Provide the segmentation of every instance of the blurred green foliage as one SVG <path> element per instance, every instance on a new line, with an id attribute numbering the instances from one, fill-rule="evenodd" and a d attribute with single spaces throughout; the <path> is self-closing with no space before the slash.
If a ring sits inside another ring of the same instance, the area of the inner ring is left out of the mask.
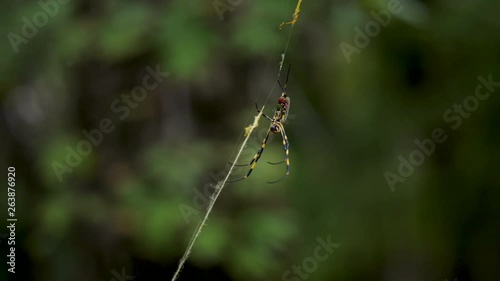
<path id="1" fill-rule="evenodd" d="M 341 246 L 309 276 L 308 280 L 459 280 L 496 280 L 500 274 L 499 181 L 496 161 L 500 158 L 499 105 L 498 89 L 454 131 L 443 119 L 443 113 L 475 92 L 479 75 L 500 81 L 500 22 L 497 1 L 400 1 L 404 12 L 392 16 L 390 23 L 348 62 L 339 46 L 343 42 L 354 45 L 355 27 L 363 28 L 374 17 L 370 12 L 386 9 L 388 0 L 332 1 L 303 1 L 300 18 L 293 32 L 285 62 L 292 65 L 288 93 L 291 98 L 291 115 L 286 125 L 293 174 L 274 186 L 264 182 L 281 177 L 285 167 L 268 165 L 265 161 L 279 161 L 284 153 L 278 134 L 272 138 L 250 179 L 227 187 L 223 192 L 179 280 L 282 280 L 284 273 L 313 255 L 319 237 L 330 237 Z M 31 21 L 42 9 L 37 2 L 0 3 L 0 33 L 5 35 L 0 45 L 1 167 L 16 166 L 17 249 L 19 274 L 29 280 L 111 280 L 123 268 L 138 280 L 169 280 L 204 210 L 195 206 L 205 204 L 216 178 L 220 178 L 235 154 L 245 127 L 254 119 L 254 101 L 266 103 L 266 114 L 272 114 L 279 91 L 271 91 L 291 27 L 277 28 L 281 22 L 290 20 L 297 1 L 244 1 L 224 13 L 222 22 L 211 1 L 116 1 L 74 0 L 58 7 L 58 11 L 25 43 L 13 46 L 8 33 L 23 34 L 24 17 Z M 397 183 L 392 193 L 383 175 L 385 171 L 397 172 L 399 154 L 406 158 L 416 147 L 413 140 L 429 138 L 434 128 L 443 128 L 449 137 L 402 183 Z M 81 131 L 97 129 L 102 118 L 110 118 L 117 127 L 59 182 L 52 163 L 66 163 L 67 145 L 74 149 L 85 138 Z M 121 121 L 110 105 L 143 83 L 147 65 L 172 74 L 131 109 L 128 117 Z M 250 141 L 241 163 L 248 162 L 259 146 L 269 123 L 263 119 Z M 182 206 L 192 207 L 188 224 Z M 6 211 L 8 200 L 1 199 L 0 206 Z M 247 170 L 238 168 L 235 177 Z"/>

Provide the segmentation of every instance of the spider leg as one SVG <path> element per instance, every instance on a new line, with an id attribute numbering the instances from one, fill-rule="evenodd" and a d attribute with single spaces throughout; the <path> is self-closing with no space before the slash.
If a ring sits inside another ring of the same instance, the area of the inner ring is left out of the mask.
<path id="1" fill-rule="evenodd" d="M 279 78 L 277 81 L 282 91 L 282 94 L 284 94 L 286 98 L 286 90 L 289 76 L 291 65 L 289 65 L 285 82 L 285 86 L 283 87 L 279 80 Z"/>
<path id="2" fill-rule="evenodd" d="M 263 113 L 262 115 L 272 122 L 274 122 L 274 119 L 270 117 Z M 256 102 L 255 104 L 255 108 L 256 107 L 258 113 L 262 112 L 261 111 L 258 106 Z"/>
<path id="3" fill-rule="evenodd" d="M 271 132 L 271 127 L 270 127 L 266 135 L 266 136 L 262 142 L 261 148 L 258 151 L 254 156 L 250 163 L 247 165 L 238 165 L 241 166 L 246 166 L 251 165 L 251 167 L 246 176 L 236 180 L 228 181 L 228 183 L 232 183 L 235 182 L 248 178 L 254 169 L 265 148 L 267 142 L 270 134 Z"/>
<path id="4" fill-rule="evenodd" d="M 286 176 L 286 174 L 284 175 L 280 178 L 278 180 L 272 181 L 267 181 L 268 184 L 272 184 L 277 183 L 283 180 Z"/>
<path id="5" fill-rule="evenodd" d="M 285 93 L 287 91 L 285 89 L 281 84 L 279 80 L 277 80 L 278 83 L 282 91 L 282 93 Z"/>
<path id="6" fill-rule="evenodd" d="M 251 164 L 234 164 L 234 166 L 239 167 L 249 166 L 254 162 L 249 163 Z M 265 117 L 272 122 L 274 122 L 274 119 L 270 117 L 263 113 L 264 118 Z M 256 102 L 255 105 L 258 113 L 262 112 L 261 111 L 258 106 Z M 231 165 L 233 165 L 233 163 L 229 162 L 227 162 Z M 267 135 L 266 138 L 268 137 Z"/>
<path id="7" fill-rule="evenodd" d="M 290 64 L 288 69 L 285 83 L 285 90 L 286 88 L 288 81 L 289 76 L 291 67 L 291 64 Z"/>
<path id="8" fill-rule="evenodd" d="M 229 164 L 234 166 L 237 167 L 241 167 L 250 166 L 250 164 L 233 164 L 232 162 L 228 162 Z"/>
<path id="9" fill-rule="evenodd" d="M 285 153 L 285 161 L 287 166 L 287 170 L 286 175 L 288 175 L 290 174 L 290 170 L 289 151 L 289 144 L 285 130 L 282 124 L 279 124 L 280 128 L 281 126 L 281 131 Z"/>
<path id="10" fill-rule="evenodd" d="M 282 136 L 284 149 L 285 151 L 285 159 L 282 161 L 277 163 L 273 163 L 269 162 L 268 163 L 275 165 L 275 164 L 279 164 L 285 162 L 286 162 L 286 172 L 284 176 L 279 179 L 275 181 L 268 181 L 268 183 L 276 183 L 280 181 L 286 176 L 290 174 L 290 170 L 289 151 L 289 143 L 283 126 L 280 122 L 276 125 L 280 128 L 280 131 Z"/>

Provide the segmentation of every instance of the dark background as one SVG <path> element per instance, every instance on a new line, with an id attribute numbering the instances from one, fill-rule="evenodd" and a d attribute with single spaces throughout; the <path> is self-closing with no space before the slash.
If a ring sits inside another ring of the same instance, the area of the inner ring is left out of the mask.
<path id="1" fill-rule="evenodd" d="M 308 280 L 413 280 L 434 281 L 497 280 L 500 275 L 500 183 L 498 160 L 500 156 L 500 87 L 461 117 L 453 108 L 475 93 L 479 76 L 500 82 L 500 3 L 496 1 L 401 1 L 402 13 L 392 14 L 390 22 L 371 38 L 368 45 L 346 59 L 341 48 L 342 41 L 355 47 L 356 26 L 362 30 L 374 19 L 371 11 L 387 10 L 389 1 L 304 1 L 290 41 L 281 79 L 292 64 L 287 92 L 291 100 L 290 116 L 285 126 L 290 144 L 291 175 L 276 185 L 265 183 L 281 177 L 286 168 L 265 163 L 283 159 L 283 149 L 279 135 L 274 135 L 249 180 L 225 186 L 179 280 L 286 280 L 282 274 L 312 257 L 320 237 L 342 245 L 308 274 Z M 205 208 L 206 196 L 234 158 L 243 138 L 243 128 L 253 121 L 255 101 L 266 106 L 265 113 L 272 116 L 280 91 L 274 84 L 291 26 L 278 27 L 280 23 L 291 19 L 296 0 L 218 1 L 235 7 L 218 13 L 212 1 L 122 1 L 72 0 L 58 8 L 36 32 L 20 44 L 12 44 L 13 33 L 22 36 L 25 23 L 43 10 L 37 1 L 3 1 L 0 5 L 0 144 L 2 177 L 0 233 L 7 234 L 7 166 L 16 167 L 16 277 L 25 280 L 111 280 L 123 272 L 137 280 L 169 280 Z M 415 140 L 430 139 L 435 128 L 441 128 L 447 136 L 406 178 L 390 187 L 384 175 L 387 171 L 397 175 L 401 159 L 418 154 Z M 148 67 L 170 73 L 126 114 L 112 109 L 112 104 L 135 88 L 142 85 Z M 98 129 L 106 117 L 115 128 L 78 161 L 58 178 L 54 167 L 67 164 L 68 148 L 77 151 L 87 132 Z M 250 161 L 270 123 L 262 118 L 239 162 Z M 2 276 L 6 276 L 6 236 L 1 239 Z M 247 168 L 238 168 L 232 178 L 241 177 Z"/>

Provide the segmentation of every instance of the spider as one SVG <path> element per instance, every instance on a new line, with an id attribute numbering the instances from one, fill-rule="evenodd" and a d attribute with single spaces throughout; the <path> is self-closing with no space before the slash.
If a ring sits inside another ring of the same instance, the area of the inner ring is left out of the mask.
<path id="1" fill-rule="evenodd" d="M 276 134 L 280 133 L 282 137 L 285 154 L 285 159 L 282 161 L 274 163 L 272 162 L 267 162 L 272 165 L 277 165 L 286 162 L 286 174 L 281 178 L 275 181 L 268 181 L 268 183 L 276 183 L 282 180 L 285 176 L 290 174 L 289 147 L 289 143 L 285 131 L 283 124 L 286 120 L 288 115 L 288 111 L 290 106 L 290 99 L 287 95 L 286 91 L 290 70 L 290 66 L 289 66 L 285 83 L 284 88 L 281 84 L 279 80 L 277 80 L 282 92 L 278 102 L 277 108 L 272 118 L 263 113 L 263 116 L 272 122 L 263 141 L 261 147 L 255 155 L 249 164 L 235 165 L 236 166 L 251 166 L 247 174 L 243 177 L 239 179 L 231 181 L 229 182 L 237 182 L 248 178 L 254 169 L 266 146 L 266 144 L 271 133 L 275 133 Z M 257 104 L 255 104 L 257 112 L 261 112 Z"/>

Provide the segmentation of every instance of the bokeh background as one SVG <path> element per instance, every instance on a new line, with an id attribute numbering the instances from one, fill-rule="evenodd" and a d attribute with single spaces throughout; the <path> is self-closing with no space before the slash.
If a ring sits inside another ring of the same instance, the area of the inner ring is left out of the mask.
<path id="1" fill-rule="evenodd" d="M 291 175 L 276 185 L 265 182 L 281 177 L 286 168 L 265 163 L 283 159 L 283 149 L 279 135 L 273 136 L 250 179 L 225 187 L 182 273 L 179 280 L 306 280 L 296 274 L 282 275 L 314 256 L 318 237 L 341 245 L 307 274 L 307 280 L 412 280 L 433 281 L 498 280 L 500 273 L 500 179 L 498 173 L 500 154 L 500 87 L 454 130 L 442 115 L 476 91 L 479 75 L 500 81 L 500 3 L 496 1 L 401 1 L 402 10 L 363 48 L 347 60 L 340 46 L 342 42 L 354 45 L 355 27 L 362 29 L 373 19 L 372 11 L 387 10 L 389 0 L 346 1 L 303 1 L 299 20 L 293 31 L 280 79 L 292 64 L 287 92 L 291 99 L 290 117 L 285 126 L 290 141 Z M 2 168 L 1 215 L 2 278 L 6 276 L 7 167 L 16 166 L 16 277 L 25 280 L 148 280 L 170 280 L 217 180 L 223 176 L 243 139 L 243 128 L 253 121 L 255 102 L 266 105 L 266 114 L 272 114 L 281 91 L 274 85 L 291 26 L 278 27 L 280 23 L 291 19 L 296 0 L 188 1 L 118 1 L 72 0 L 59 5 L 32 37 L 13 42 L 12 32 L 21 37 L 24 25 L 44 9 L 35 1 L 3 1 L 0 5 L 0 103 L 0 163 Z M 387 171 L 398 174 L 399 155 L 407 158 L 417 147 L 413 141 L 430 138 L 435 128 L 442 128 L 448 137 L 412 174 L 391 189 L 383 174 Z M 67 165 L 68 148 L 76 150 L 85 137 L 82 131 L 93 131 L 107 117 L 115 130 L 103 134 L 102 141 L 58 179 L 54 164 Z M 170 73 L 140 101 L 117 113 L 112 104 L 126 106 L 120 95 L 129 95 L 148 73 L 148 67 Z M 268 120 L 262 119 L 239 162 L 249 162 L 267 129 Z M 232 178 L 240 177 L 247 170 L 239 167 Z"/>

